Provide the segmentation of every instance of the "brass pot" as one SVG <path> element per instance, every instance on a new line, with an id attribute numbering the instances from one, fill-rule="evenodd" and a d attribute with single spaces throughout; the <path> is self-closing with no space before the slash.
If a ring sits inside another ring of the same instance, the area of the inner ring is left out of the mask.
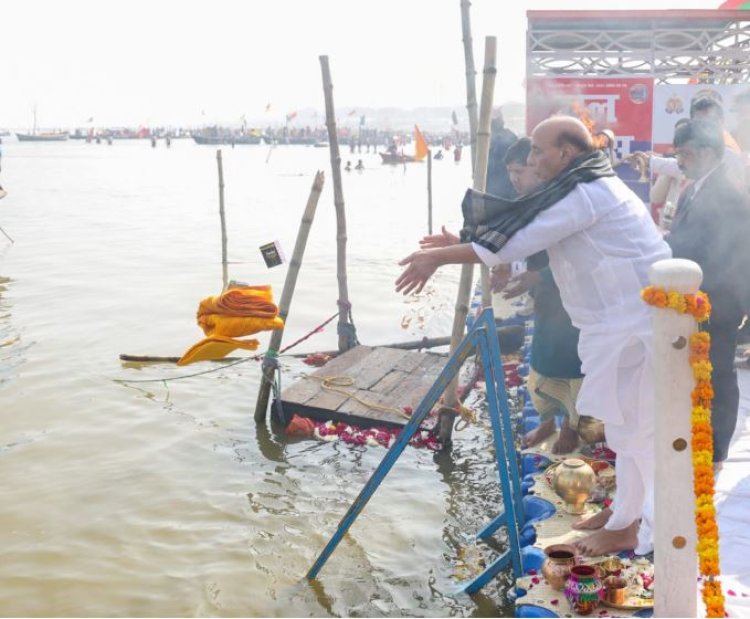
<path id="1" fill-rule="evenodd" d="M 596 480 L 594 470 L 581 459 L 570 458 L 561 462 L 556 468 L 553 478 L 553 485 L 555 492 L 565 501 L 565 510 L 572 514 L 582 514 L 585 508 L 585 503 L 589 496 Z"/>
<path id="2" fill-rule="evenodd" d="M 541 570 L 542 574 L 552 588 L 561 591 L 564 587 L 567 580 L 570 574 L 571 568 L 576 565 L 577 560 L 575 547 L 568 544 L 553 544 L 544 549 L 546 557 L 542 565 Z"/>
<path id="3" fill-rule="evenodd" d="M 577 431 L 582 440 L 588 444 L 592 444 L 606 441 L 605 440 L 604 423 L 600 420 L 590 416 L 581 416 L 578 424 Z"/>
<path id="4" fill-rule="evenodd" d="M 627 581 L 623 578 L 613 576 L 609 576 L 603 580 L 604 590 L 604 599 L 610 604 L 617 606 L 621 606 L 625 604 L 627 596 L 628 588 Z"/>

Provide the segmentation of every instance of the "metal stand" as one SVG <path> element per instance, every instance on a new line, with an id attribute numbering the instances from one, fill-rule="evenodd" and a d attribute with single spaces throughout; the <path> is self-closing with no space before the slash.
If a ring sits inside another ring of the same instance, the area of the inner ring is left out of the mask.
<path id="1" fill-rule="evenodd" d="M 485 539 L 503 525 L 506 527 L 508 548 L 476 577 L 460 586 L 459 591 L 473 593 L 479 590 L 501 571 L 510 565 L 516 578 L 523 574 L 521 550 L 519 532 L 524 526 L 525 518 L 519 471 L 506 395 L 500 349 L 492 309 L 486 309 L 476 321 L 473 327 L 451 356 L 443 370 L 375 471 L 340 522 L 336 531 L 306 575 L 309 580 L 315 579 L 326 562 L 422 424 L 466 359 L 478 348 L 481 354 L 486 379 L 488 408 L 492 426 L 498 470 L 503 498 L 503 511 L 480 530 L 476 539 Z"/>

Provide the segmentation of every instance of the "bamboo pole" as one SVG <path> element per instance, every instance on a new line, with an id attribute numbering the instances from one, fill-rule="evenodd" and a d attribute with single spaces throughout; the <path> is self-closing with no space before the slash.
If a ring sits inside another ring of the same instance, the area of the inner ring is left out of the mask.
<path id="1" fill-rule="evenodd" d="M 373 346 L 373 347 L 392 348 L 407 350 L 428 349 L 436 347 L 448 346 L 452 340 L 450 335 L 419 339 Z M 497 332 L 502 348 L 519 348 L 523 340 L 523 326 L 513 327 L 502 326 L 497 328 Z M 127 362 L 158 363 L 175 363 L 182 357 L 174 356 L 163 356 L 119 354 L 119 360 Z M 252 357 L 227 357 L 211 361 L 220 362 L 238 361 L 248 359 Z M 296 358 L 305 358 L 313 352 L 303 352 L 301 353 L 286 353 L 286 355 Z M 335 350 L 327 351 L 314 351 L 334 357 L 339 352 Z"/>
<path id="2" fill-rule="evenodd" d="M 487 36 L 485 40 L 485 55 L 479 130 L 477 134 L 477 155 L 473 186 L 474 190 L 485 191 L 488 161 L 490 128 L 496 71 L 496 37 Z M 451 353 L 457 349 L 463 339 L 465 331 L 465 324 L 470 299 L 473 276 L 473 264 L 464 264 L 462 266 L 454 317 L 451 341 Z M 454 377 L 445 392 L 445 406 L 441 411 L 439 419 L 439 438 L 444 447 L 450 444 L 455 414 L 446 411 L 458 404 L 456 393 L 457 377 Z"/>
<path id="3" fill-rule="evenodd" d="M 9 239 L 11 243 L 14 243 L 14 239 L 8 235 L 2 227 L 0 227 L 0 231 L 2 232 L 4 236 Z"/>
<path id="4" fill-rule="evenodd" d="M 461 0 L 461 5 L 462 27 L 465 62 L 465 68 L 467 100 L 467 109 L 469 118 L 470 138 L 470 146 L 472 169 L 472 175 L 475 169 L 476 150 L 476 138 L 478 122 L 477 117 L 476 84 L 475 76 L 476 74 L 473 53 L 473 45 L 471 33 L 470 18 L 469 14 L 471 3 L 469 0 Z"/>
<path id="5" fill-rule="evenodd" d="M 286 322 L 310 230 L 324 182 L 324 175 L 322 171 L 317 171 L 300 224 L 292 257 L 286 277 L 279 305 L 279 316 Z M 259 423 L 265 421 L 270 390 L 276 365 L 264 362 L 262 370 L 262 379 L 258 395 L 254 417 L 255 421 Z M 280 347 L 284 329 L 273 331 L 270 340 L 267 358 L 272 358 L 274 361 Z"/>
<path id="6" fill-rule="evenodd" d="M 319 58 L 321 66 L 325 101 L 326 117 L 326 123 L 329 140 L 329 147 L 334 187 L 334 202 L 336 211 L 337 227 L 337 275 L 339 296 L 338 300 L 339 314 L 338 331 L 339 335 L 338 342 L 339 351 L 343 352 L 350 347 L 350 340 L 347 336 L 346 329 L 349 325 L 349 305 L 346 263 L 346 248 L 347 238 L 346 219 L 341 176 L 341 161 L 337 133 L 333 95 L 333 86 L 331 80 L 328 56 L 322 54 Z"/>
<path id="7" fill-rule="evenodd" d="M 224 203 L 224 181 L 223 174 L 222 153 L 221 149 L 218 149 L 216 154 L 217 160 L 219 187 L 219 207 L 221 226 L 222 250 L 222 264 L 223 286 L 222 290 L 226 290 L 228 281 L 227 239 Z"/>
<path id="8" fill-rule="evenodd" d="M 689 359 L 689 338 L 696 330 L 695 319 L 688 314 L 680 315 L 671 311 L 655 310 L 653 317 L 655 395 L 655 463 L 654 527 L 653 532 L 655 581 L 660 584 L 655 588 L 654 617 L 697 617 L 697 582 L 696 531 L 693 508 L 695 499 L 693 487 L 691 435 L 691 393 L 694 381 Z M 692 261 L 675 259 L 656 262 L 649 271 L 652 285 L 684 294 L 696 294 L 703 278 L 700 267 Z"/>
<path id="9" fill-rule="evenodd" d="M 471 34 L 470 9 L 471 4 L 469 0 L 461 0 L 462 30 L 464 47 L 467 100 L 467 109 L 469 117 L 470 135 L 470 150 L 473 176 L 476 171 L 478 121 L 477 119 L 476 84 L 476 73 L 473 52 L 473 42 Z M 482 300 L 483 307 L 491 307 L 491 298 L 489 269 L 484 265 L 480 265 L 481 278 Z"/>
<path id="10" fill-rule="evenodd" d="M 183 357 L 175 356 L 165 356 L 143 355 L 119 354 L 119 360 L 126 362 L 151 363 L 176 363 Z M 225 357 L 220 359 L 213 359 L 208 361 L 215 362 L 228 362 L 239 361 L 244 359 L 248 359 L 248 357 Z"/>
<path id="11" fill-rule="evenodd" d="M 428 206 L 428 234 L 432 236 L 433 224 L 432 191 L 432 153 L 431 149 L 428 149 L 427 164 L 427 184 Z"/>

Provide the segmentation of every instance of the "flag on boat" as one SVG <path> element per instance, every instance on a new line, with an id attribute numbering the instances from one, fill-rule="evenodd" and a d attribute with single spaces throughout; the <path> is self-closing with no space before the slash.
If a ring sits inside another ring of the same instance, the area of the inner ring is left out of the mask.
<path id="1" fill-rule="evenodd" d="M 415 160 L 420 161 L 426 157 L 429 151 L 427 143 L 423 135 L 416 124 L 414 128 L 415 140 Z"/>
<path id="2" fill-rule="evenodd" d="M 353 116 L 357 113 L 356 109 L 352 109 L 349 113 L 348 116 Z"/>
<path id="3" fill-rule="evenodd" d="M 269 112 L 271 108 L 271 104 L 269 101 L 265 107 L 265 112 Z"/>
<path id="4" fill-rule="evenodd" d="M 286 116 L 286 121 L 288 122 L 294 119 L 297 115 L 297 111 L 295 111 L 288 113 Z"/>

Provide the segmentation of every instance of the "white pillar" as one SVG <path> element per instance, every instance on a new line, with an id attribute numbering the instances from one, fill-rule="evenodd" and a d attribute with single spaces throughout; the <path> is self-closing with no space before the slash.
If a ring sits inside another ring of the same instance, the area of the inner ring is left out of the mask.
<path id="1" fill-rule="evenodd" d="M 670 309 L 655 309 L 653 319 L 654 343 L 654 368 L 656 381 L 655 406 L 656 415 L 655 432 L 655 507 L 654 511 L 655 617 L 697 617 L 697 575 L 696 526 L 694 520 L 695 498 L 693 487 L 691 436 L 691 392 L 695 384 L 689 362 L 689 337 L 698 330 L 695 318 L 688 314 L 680 314 Z M 696 293 L 702 281 L 702 271 L 696 263 L 681 258 L 655 262 L 650 271 L 651 283 L 663 289 L 683 293 Z"/>

